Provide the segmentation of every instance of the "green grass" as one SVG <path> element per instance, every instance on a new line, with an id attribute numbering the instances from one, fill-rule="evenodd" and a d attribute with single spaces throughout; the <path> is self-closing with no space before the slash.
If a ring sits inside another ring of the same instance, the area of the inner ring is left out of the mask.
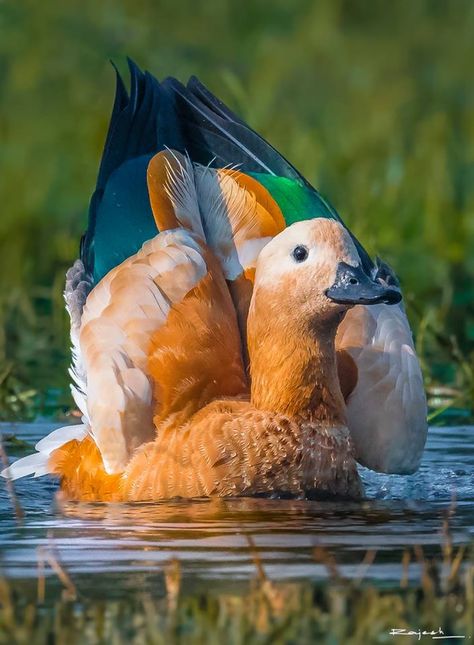
<path id="1" fill-rule="evenodd" d="M 65 270 L 77 255 L 79 237 L 86 224 L 87 203 L 93 187 L 113 95 L 113 74 L 107 59 L 112 58 L 122 67 L 127 53 L 159 76 L 172 74 L 184 79 L 194 72 L 296 164 L 334 203 L 365 245 L 391 262 L 401 278 L 433 408 L 439 412 L 447 407 L 471 410 L 474 397 L 474 245 L 474 38 L 474 7 L 469 0 L 400 2 L 334 0 L 323 2 L 274 0 L 270 5 L 263 0 L 235 3 L 210 0 L 202 4 L 186 0 L 180 3 L 123 0 L 118 3 L 7 1 L 0 4 L 0 66 L 2 73 L 0 113 L 0 159 L 2 214 L 0 223 L 0 375 L 0 414 L 3 418 L 49 408 L 43 396 L 47 387 L 64 389 L 68 359 L 67 325 L 61 294 Z M 59 398 L 58 407 L 66 405 L 69 399 Z"/>
<path id="2" fill-rule="evenodd" d="M 29 418 L 67 408 L 68 324 L 61 295 L 65 271 L 77 256 L 79 239 L 86 224 L 87 204 L 93 189 L 115 87 L 110 57 L 124 70 L 126 54 L 160 77 L 172 74 L 184 80 L 194 73 L 288 157 L 335 205 L 369 250 L 389 260 L 400 276 L 423 367 L 434 422 L 472 421 L 474 394 L 474 17 L 474 4 L 469 0 L 313 0 L 169 1 L 143 0 L 69 1 L 5 0 L 0 3 L 0 198 L 0 418 Z M 41 604 L 7 581 L 0 586 L 0 643 L 311 643 L 397 643 L 388 633 L 391 627 L 437 629 L 441 626 L 446 633 L 474 636 L 474 571 L 471 559 L 451 580 L 442 573 L 441 560 L 424 564 L 417 586 L 386 591 L 334 578 L 326 585 L 272 583 L 260 576 L 245 594 L 190 594 L 168 573 L 167 596 L 95 601 L 78 595 Z"/>
<path id="3" fill-rule="evenodd" d="M 67 324 L 61 294 L 65 270 L 77 255 L 79 237 L 86 224 L 87 203 L 93 188 L 113 96 L 114 77 L 108 59 L 113 58 L 123 70 L 127 53 L 160 77 L 171 74 L 183 79 L 195 73 L 288 157 L 335 205 L 366 246 L 392 263 L 401 278 L 434 411 L 451 422 L 471 413 L 474 396 L 474 67 L 474 6 L 470 0 L 365 1 L 361 0 L 275 0 L 159 2 L 152 0 L 124 0 L 120 2 L 5 0 L 0 5 L 0 139 L 0 175 L 2 206 L 0 229 L 0 415 L 18 417 L 69 405 L 69 400 L 46 388 L 65 389 L 68 358 Z"/>
<path id="4" fill-rule="evenodd" d="M 10 645 L 63 644 L 162 644 L 183 643 L 224 644 L 342 643 L 353 644 L 418 642 L 417 636 L 393 638 L 392 629 L 421 630 L 449 636 L 464 636 L 467 641 L 474 637 L 474 544 L 455 547 L 451 530 L 455 509 L 453 505 L 444 512 L 439 550 L 428 558 L 420 545 L 406 549 L 402 556 L 400 583 L 377 585 L 370 581 L 370 568 L 379 556 L 375 550 L 369 549 L 352 579 L 344 578 L 334 555 L 322 545 L 313 549 L 313 558 L 326 569 L 327 578 L 319 582 L 304 581 L 282 582 L 269 579 L 253 539 L 248 537 L 248 554 L 255 566 L 255 574 L 246 585 L 222 580 L 217 584 L 189 582 L 183 575 L 179 561 L 174 558 L 162 567 L 163 584 L 156 583 L 156 589 L 139 594 L 128 591 L 126 573 L 122 584 L 113 583 L 113 590 L 105 574 L 97 577 L 95 591 L 86 595 L 64 567 L 53 539 L 38 549 L 38 580 L 20 581 L 0 578 L 0 644 Z M 45 565 L 50 567 L 56 577 L 45 578 Z"/>
<path id="5" fill-rule="evenodd" d="M 232 644 L 271 643 L 342 643 L 353 644 L 417 642 L 417 636 L 395 638 L 389 634 L 392 629 L 422 630 L 449 635 L 465 636 L 468 641 L 474 634 L 474 564 L 466 562 L 462 571 L 455 556 L 443 569 L 440 563 L 422 561 L 422 572 L 419 583 L 412 587 L 402 585 L 400 589 L 382 590 L 362 581 L 352 582 L 341 580 L 331 566 L 332 577 L 328 584 L 294 583 L 272 583 L 263 573 L 252 582 L 247 591 L 227 593 L 208 591 L 187 593 L 181 584 L 179 565 L 173 561 L 164 571 L 166 592 L 164 596 L 145 594 L 121 600 L 93 600 L 81 598 L 70 582 L 64 592 L 46 603 L 36 602 L 4 580 L 0 587 L 0 643 L 33 645 L 43 643 L 93 644 L 148 643 Z"/>

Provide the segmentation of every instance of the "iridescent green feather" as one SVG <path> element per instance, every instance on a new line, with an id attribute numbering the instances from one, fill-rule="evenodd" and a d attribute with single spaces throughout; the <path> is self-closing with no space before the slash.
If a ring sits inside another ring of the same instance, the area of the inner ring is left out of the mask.
<path id="1" fill-rule="evenodd" d="M 270 193 L 277 203 L 281 210 L 287 225 L 290 225 L 296 222 L 311 219 L 317 217 L 321 217 L 335 219 L 339 219 L 335 211 L 314 189 L 310 189 L 300 181 L 263 173 L 256 173 L 250 172 L 247 173 L 259 181 Z"/>

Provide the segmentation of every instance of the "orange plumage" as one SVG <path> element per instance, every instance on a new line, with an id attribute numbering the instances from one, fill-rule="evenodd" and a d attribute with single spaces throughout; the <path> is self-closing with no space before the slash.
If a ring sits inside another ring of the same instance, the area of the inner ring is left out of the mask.
<path id="1" fill-rule="evenodd" d="M 153 380 L 156 438 L 137 449 L 122 474 L 108 474 L 100 462 L 100 455 L 93 441 L 71 442 L 53 453 L 50 466 L 61 477 L 63 492 L 73 498 L 105 500 L 153 500 L 177 496 L 239 495 L 281 493 L 295 495 L 335 495 L 358 498 L 362 491 L 345 422 L 344 404 L 338 378 L 334 343 L 341 307 L 329 303 L 314 280 L 306 279 L 315 304 L 305 313 L 304 304 L 308 294 L 287 282 L 296 279 L 290 273 L 280 288 L 256 282 L 248 323 L 251 385 L 244 369 L 242 348 L 235 309 L 218 261 L 204 244 L 199 242 L 207 273 L 181 301 L 173 304 L 163 325 L 151 335 L 148 350 L 148 372 Z M 306 236 L 316 242 L 334 237 L 333 245 L 342 259 L 353 251 L 340 226 L 332 222 L 319 221 L 304 225 Z M 322 281 L 332 282 L 334 267 L 322 265 L 317 267 Z M 313 332 L 313 310 L 320 311 L 323 321 Z M 306 277 L 311 278 L 315 269 L 309 266 Z M 281 294 L 288 292 L 294 294 L 282 301 Z M 295 308 L 303 308 L 296 317 Z M 278 322 L 273 318 L 278 311 Z"/>
<path id="2" fill-rule="evenodd" d="M 97 445 L 91 437 L 87 437 L 81 441 L 70 441 L 54 451 L 51 456 L 49 464 L 51 472 L 58 475 L 61 479 L 61 489 L 67 498 L 80 501 L 102 501 L 106 502 L 119 501 L 122 497 L 120 486 L 121 474 L 110 475 L 105 472 L 103 461 Z"/>
<path id="3" fill-rule="evenodd" d="M 193 167 L 187 158 L 168 151 L 153 157 L 148 172 L 150 200 L 157 225 L 162 231 L 137 253 L 107 274 L 88 296 L 79 332 L 80 364 L 87 371 L 85 421 L 89 436 L 65 442 L 50 453 L 49 470 L 60 477 L 63 493 L 70 499 L 108 501 L 155 500 L 179 496 L 183 497 L 269 494 L 360 497 L 362 492 L 347 424 L 344 400 L 357 384 L 357 367 L 348 352 L 336 353 L 336 332 L 350 305 L 331 300 L 326 293 L 337 284 L 338 266 L 355 267 L 360 260 L 348 232 L 336 221 L 318 219 L 297 223 L 285 230 L 280 210 L 267 191 L 254 180 L 238 172 Z M 294 250 L 303 249 L 303 262 L 296 257 Z M 208 204 L 208 211 L 197 205 Z"/>

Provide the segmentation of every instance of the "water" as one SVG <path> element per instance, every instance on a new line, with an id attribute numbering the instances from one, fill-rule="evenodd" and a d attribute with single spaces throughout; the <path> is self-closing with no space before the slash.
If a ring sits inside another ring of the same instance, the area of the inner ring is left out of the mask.
<path id="1" fill-rule="evenodd" d="M 205 500 L 119 505 L 69 503 L 60 509 L 54 500 L 57 486 L 50 478 L 20 480 L 16 485 L 17 495 L 26 515 L 23 527 L 15 522 L 5 483 L 0 484 L 0 564 L 6 576 L 33 584 L 37 577 L 38 547 L 55 551 L 80 590 L 91 595 L 121 596 L 125 591 L 157 590 L 163 586 L 163 568 L 173 557 L 179 560 L 186 589 L 245 585 L 256 574 L 255 557 L 256 552 L 268 576 L 275 580 L 318 580 L 327 577 L 326 567 L 315 558 L 315 546 L 327 547 L 335 555 L 341 575 L 358 578 L 362 572 L 360 564 L 369 549 L 376 550 L 375 559 L 365 576 L 380 586 L 398 585 L 402 574 L 401 557 L 406 546 L 422 545 L 426 556 L 438 555 L 443 538 L 442 523 L 455 498 L 455 511 L 450 522 L 454 545 L 469 543 L 474 537 L 474 427 L 431 428 L 422 465 L 418 473 L 407 477 L 380 475 L 361 468 L 368 499 L 361 503 L 247 499 Z M 16 436 L 33 443 L 54 427 L 46 424 L 9 426 L 1 424 L 4 434 L 15 432 Z M 49 589 L 59 584 L 53 572 L 47 569 Z M 411 563 L 408 578 L 418 579 L 418 564 Z"/>

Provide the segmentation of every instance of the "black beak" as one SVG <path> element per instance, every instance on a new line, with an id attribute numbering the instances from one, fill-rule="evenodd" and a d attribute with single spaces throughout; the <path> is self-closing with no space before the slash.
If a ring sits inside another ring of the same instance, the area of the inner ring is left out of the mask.
<path id="1" fill-rule="evenodd" d="M 384 285 L 380 282 L 376 282 L 365 273 L 361 266 L 353 267 L 342 261 L 338 266 L 335 281 L 332 287 L 326 290 L 326 296 L 331 300 L 339 304 L 363 304 L 368 305 L 381 303 L 390 304 L 396 304 L 400 302 L 402 298 L 400 291 L 396 287 Z"/>

